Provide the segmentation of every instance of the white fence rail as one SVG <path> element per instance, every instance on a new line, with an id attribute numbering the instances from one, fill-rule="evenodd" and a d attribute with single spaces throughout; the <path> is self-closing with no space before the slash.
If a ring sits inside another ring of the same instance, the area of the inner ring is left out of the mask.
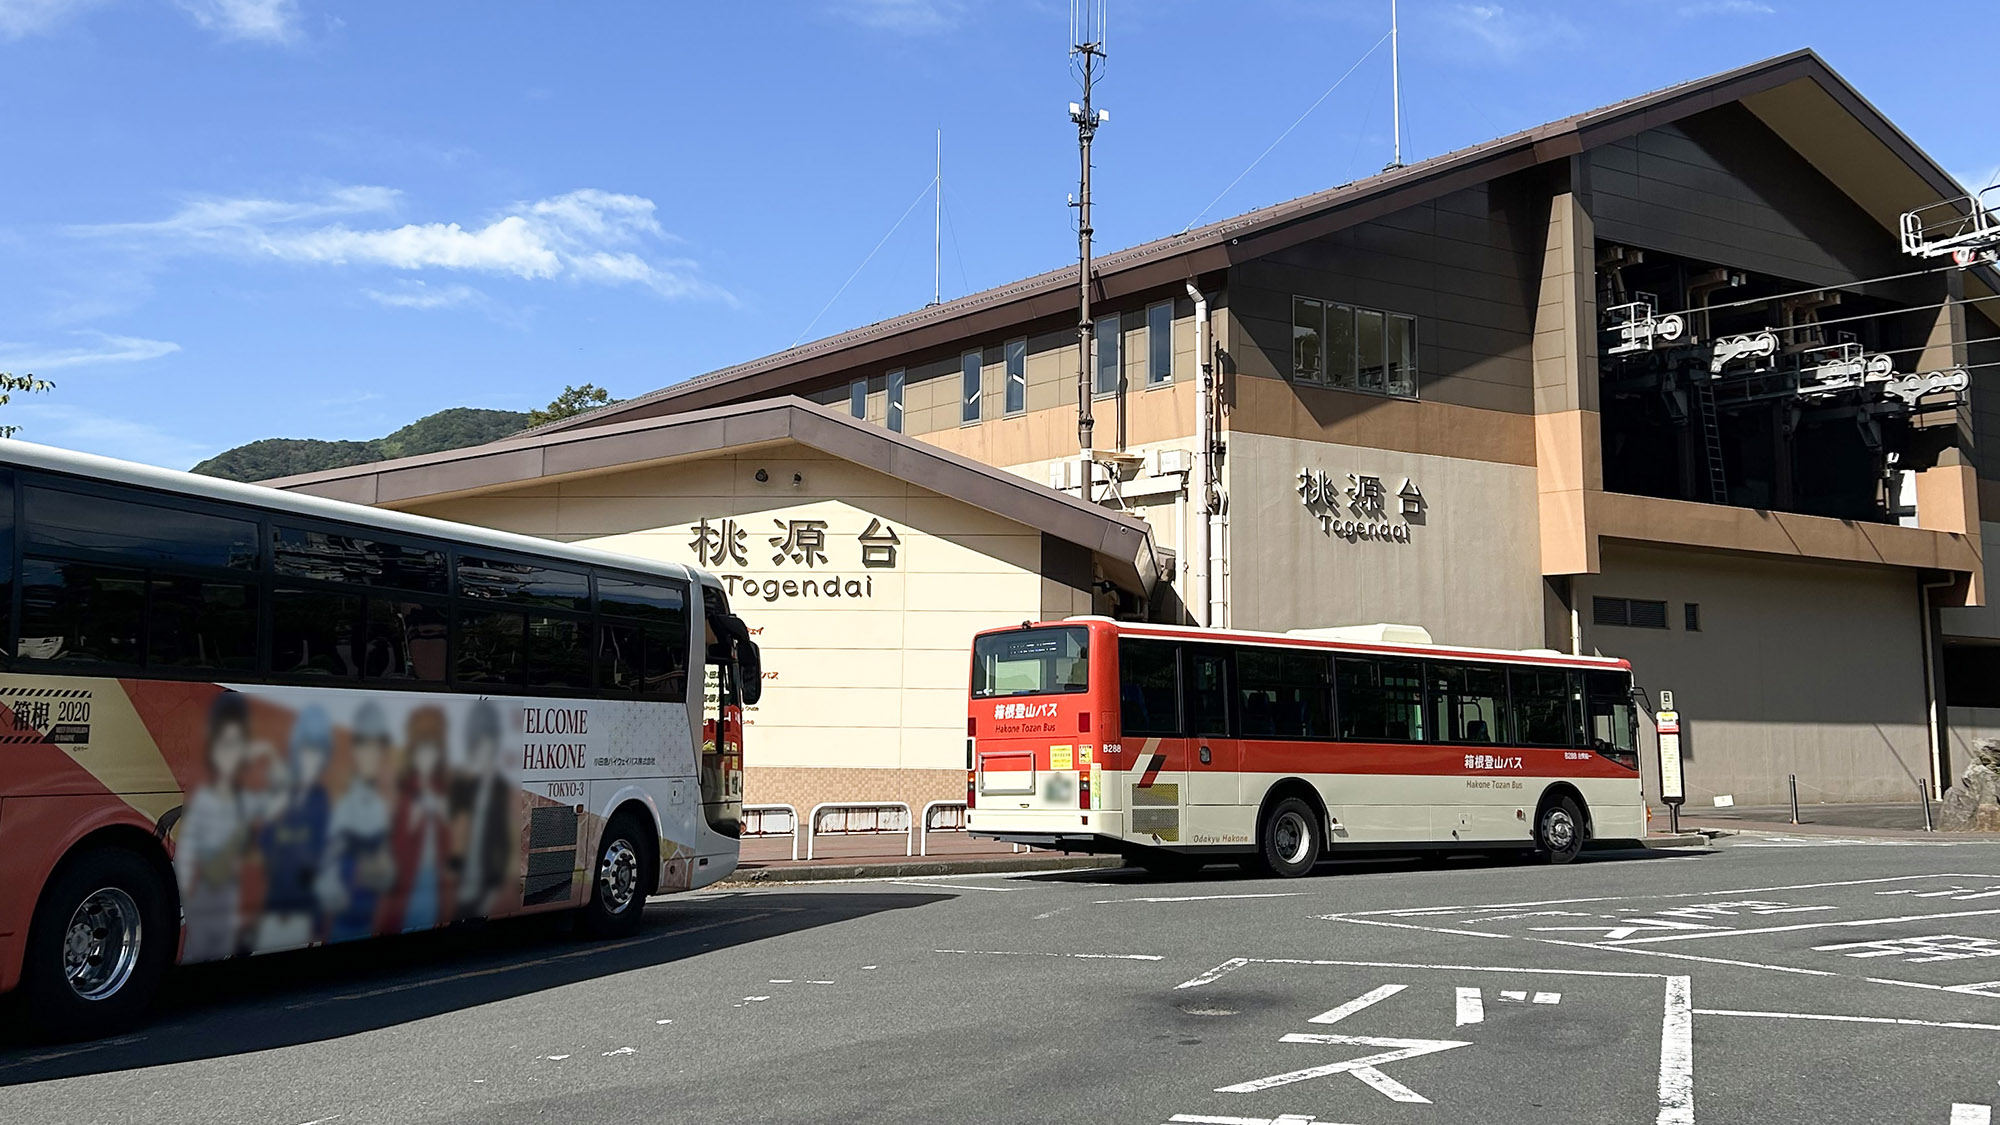
<path id="1" fill-rule="evenodd" d="M 906 858 L 915 854 L 916 824 L 908 804 L 901 802 L 824 802 L 813 806 L 806 825 L 807 861 L 813 860 L 815 840 L 821 836 L 902 833 L 906 835 Z"/>
<path id="2" fill-rule="evenodd" d="M 791 840 L 791 859 L 796 862 L 799 857 L 799 822 L 796 808 L 788 804 L 743 805 L 743 819 L 741 837 L 745 839 L 789 836 Z"/>

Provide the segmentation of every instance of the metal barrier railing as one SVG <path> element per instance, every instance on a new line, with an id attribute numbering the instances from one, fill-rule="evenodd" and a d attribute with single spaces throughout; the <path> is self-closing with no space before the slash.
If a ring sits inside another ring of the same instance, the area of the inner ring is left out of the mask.
<path id="1" fill-rule="evenodd" d="M 916 824 L 908 804 L 901 802 L 824 802 L 813 806 L 805 827 L 807 844 L 807 861 L 814 859 L 814 841 L 822 835 L 886 834 L 901 831 L 906 835 L 906 858 L 915 854 Z M 828 832 L 821 829 L 821 814 L 830 811 L 842 814 L 842 825 Z M 902 815 L 901 827 L 882 826 L 882 814 L 899 811 Z M 866 814 L 865 826 L 856 826 L 857 814 Z"/>
<path id="2" fill-rule="evenodd" d="M 963 800 L 938 800 L 925 804 L 921 827 L 919 831 L 919 856 L 927 856 L 928 834 L 933 831 L 945 832 L 952 831 L 963 832 L 967 830 L 967 803 Z M 934 827 L 932 823 L 934 813 L 949 813 L 949 817 L 938 817 L 940 823 Z"/>
<path id="3" fill-rule="evenodd" d="M 768 838 L 780 836 L 789 836 L 791 840 L 791 858 L 795 863 L 798 859 L 799 829 L 798 815 L 795 807 L 788 804 L 745 804 L 743 808 L 742 838 Z M 782 830 L 765 827 L 765 819 L 782 819 L 786 825 Z"/>

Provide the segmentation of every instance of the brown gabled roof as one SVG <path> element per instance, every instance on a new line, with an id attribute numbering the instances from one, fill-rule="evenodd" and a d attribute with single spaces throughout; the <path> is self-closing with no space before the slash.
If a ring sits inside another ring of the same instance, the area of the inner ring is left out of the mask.
<path id="1" fill-rule="evenodd" d="M 1801 133 L 1827 110 L 1842 109 L 1905 169 L 1884 179 L 1881 165 L 1861 166 L 1840 135 L 1800 138 L 1803 153 L 1853 195 L 1892 230 L 1900 210 L 1960 193 L 1952 178 L 1809 48 L 1670 87 L 1097 258 L 1095 277 L 1101 299 L 1117 298 L 1198 277 L 1470 186 L 1639 133 L 1730 102 L 1744 101 L 1782 136 Z M 788 392 L 842 372 L 1074 310 L 1075 268 L 1070 266 L 821 339 L 691 379 L 542 428 L 561 432 Z M 1824 161 L 1809 150 L 1815 142 L 1826 150 Z"/>
<path id="2" fill-rule="evenodd" d="M 977 507 L 1091 550 L 1110 581 L 1135 592 L 1150 594 L 1160 577 L 1160 564 L 1146 522 L 1098 507 L 1003 470 L 993 468 L 796 397 L 788 396 L 558 432 L 550 428 L 484 445 L 287 477 L 265 482 L 270 487 L 370 505 L 394 505 L 505 488 L 789 441 L 798 443 Z"/>

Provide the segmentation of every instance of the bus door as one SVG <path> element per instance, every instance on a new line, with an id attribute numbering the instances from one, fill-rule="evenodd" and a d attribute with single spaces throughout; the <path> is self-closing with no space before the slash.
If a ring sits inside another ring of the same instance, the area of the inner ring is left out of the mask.
<path id="1" fill-rule="evenodd" d="M 1183 843 L 1217 843 L 1227 834 L 1248 839 L 1239 810 L 1239 777 L 1242 766 L 1241 744 L 1236 735 L 1231 706 L 1233 669 L 1228 649 L 1190 644 L 1183 648 L 1188 740 L 1186 746 L 1188 834 Z"/>

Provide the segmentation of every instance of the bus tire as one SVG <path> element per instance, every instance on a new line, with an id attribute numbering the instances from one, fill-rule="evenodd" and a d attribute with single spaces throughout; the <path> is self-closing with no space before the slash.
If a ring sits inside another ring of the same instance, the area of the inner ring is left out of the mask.
<path id="1" fill-rule="evenodd" d="M 1303 876 L 1314 869 L 1323 849 L 1319 815 L 1310 803 L 1299 797 L 1287 797 L 1277 802 L 1263 819 L 1259 832 L 1259 864 L 1267 874 L 1289 878 Z"/>
<path id="2" fill-rule="evenodd" d="M 1567 795 L 1559 795 L 1544 803 L 1538 814 L 1535 829 L 1536 859 L 1552 865 L 1571 863 L 1581 851 L 1584 837 L 1584 821 L 1577 803 Z"/>
<path id="3" fill-rule="evenodd" d="M 649 891 L 648 867 L 653 849 L 641 817 L 623 811 L 612 817 L 603 831 L 592 872 L 591 900 L 579 911 L 583 928 L 591 937 L 610 938 L 628 936 L 638 930 Z"/>
<path id="4" fill-rule="evenodd" d="M 29 927 L 20 986 L 39 1035 L 56 1039 L 94 1038 L 112 1034 L 135 1025 L 149 1008 L 179 940 L 168 890 L 157 865 L 128 848 L 107 847 L 81 852 L 62 864 L 44 890 Z"/>

